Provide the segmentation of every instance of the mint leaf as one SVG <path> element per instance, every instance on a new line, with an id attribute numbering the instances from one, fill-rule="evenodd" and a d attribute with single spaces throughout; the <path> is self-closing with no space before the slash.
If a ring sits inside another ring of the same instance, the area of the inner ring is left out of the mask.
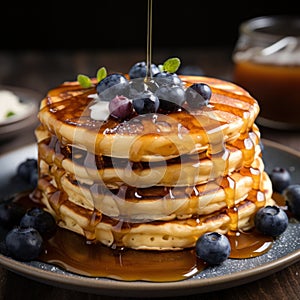
<path id="1" fill-rule="evenodd" d="M 92 83 L 91 79 L 86 75 L 80 74 L 77 76 L 77 80 L 82 87 L 84 88 L 88 88 L 92 86 Z"/>
<path id="2" fill-rule="evenodd" d="M 16 114 L 12 111 L 8 111 L 10 112 L 7 112 L 6 117 L 8 118 L 15 115 Z"/>
<path id="3" fill-rule="evenodd" d="M 163 70 L 170 73 L 175 73 L 178 69 L 181 63 L 181 62 L 179 58 L 170 58 L 166 60 L 163 64 Z"/>
<path id="4" fill-rule="evenodd" d="M 105 67 L 101 67 L 97 72 L 96 77 L 98 82 L 99 82 L 104 79 L 107 75 L 107 72 Z"/>

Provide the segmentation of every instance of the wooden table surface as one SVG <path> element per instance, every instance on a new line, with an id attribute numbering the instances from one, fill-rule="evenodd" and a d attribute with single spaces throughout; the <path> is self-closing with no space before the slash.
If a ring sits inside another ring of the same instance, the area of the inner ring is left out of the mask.
<path id="1" fill-rule="evenodd" d="M 36 51 L 14 52 L 0 52 L 0 84 L 32 89 L 40 93 L 42 97 L 51 88 L 67 80 L 75 80 L 78 73 L 94 76 L 97 69 L 102 66 L 106 67 L 108 71 L 114 71 L 127 72 L 130 66 L 134 63 L 145 59 L 145 50 L 133 49 L 121 52 L 117 50 L 71 51 L 62 51 L 40 52 Z M 238 286 L 207 293 L 194 294 L 188 295 L 190 300 L 197 299 L 244 299 L 300 299 L 300 262 L 297 262 L 275 273 L 255 281 Z M 67 289 L 43 283 L 9 271 L 4 268 L 0 268 L 0 299 L 45 299 L 70 299 L 74 300 L 89 299 L 132 299 L 123 295 L 119 297 L 97 294 L 92 294 L 67 288 Z M 181 58 L 182 64 L 201 68 L 205 75 L 231 80 L 232 72 L 231 49 L 218 49 L 208 48 L 206 49 L 162 49 L 153 51 L 153 62 L 160 63 L 169 57 L 174 56 Z M 300 131 L 276 130 L 260 126 L 260 130 L 263 138 L 282 144 L 296 151 L 300 151 Z M 0 142 L 0 154 L 4 153 L 35 142 L 35 138 L 33 132 L 34 126 L 25 130 L 20 135 L 8 140 Z M 173 295 L 173 300 L 186 299 L 186 297 Z M 141 298 L 147 298 L 147 295 L 141 295 Z"/>

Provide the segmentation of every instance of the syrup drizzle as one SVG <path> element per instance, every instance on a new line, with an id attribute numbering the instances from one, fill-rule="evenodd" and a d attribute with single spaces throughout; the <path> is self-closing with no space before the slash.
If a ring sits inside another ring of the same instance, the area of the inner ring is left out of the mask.
<path id="1" fill-rule="evenodd" d="M 146 62 L 147 70 L 146 75 L 145 82 L 149 82 L 151 80 L 152 76 L 151 70 L 152 56 L 152 12 L 153 0 L 148 0 L 147 15 L 147 45 Z"/>

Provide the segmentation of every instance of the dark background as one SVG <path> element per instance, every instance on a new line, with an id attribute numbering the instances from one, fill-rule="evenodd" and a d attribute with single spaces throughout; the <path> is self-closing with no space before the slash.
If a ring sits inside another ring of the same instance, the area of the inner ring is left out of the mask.
<path id="1" fill-rule="evenodd" d="M 32 4 L 27 1 L 17 2 L 11 0 L 1 4 L 2 15 L 0 20 L 1 36 L 0 50 L 14 50 L 31 49 L 46 50 L 69 49 L 73 50 L 80 49 L 98 49 L 146 47 L 147 11 L 147 0 L 125 0 L 71 1 L 54 1 L 42 1 Z M 250 18 L 263 15 L 280 14 L 300 14 L 296 1 L 259 1 L 255 0 L 249 1 L 209 1 L 187 0 L 178 1 L 170 0 L 153 0 L 153 48 L 172 47 L 192 47 L 233 45 L 237 39 L 239 23 Z"/>

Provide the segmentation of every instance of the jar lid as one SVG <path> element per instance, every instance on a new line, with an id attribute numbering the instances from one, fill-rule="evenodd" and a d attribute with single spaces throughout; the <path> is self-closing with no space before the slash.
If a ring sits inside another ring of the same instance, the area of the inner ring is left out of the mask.
<path id="1" fill-rule="evenodd" d="M 262 16 L 247 20 L 240 24 L 240 38 L 233 55 L 233 60 L 251 60 L 259 63 L 294 66 L 295 65 L 300 66 L 300 16 L 280 15 L 271 15 L 269 16 Z"/>
<path id="2" fill-rule="evenodd" d="M 272 15 L 268 16 L 262 16 L 247 20 L 240 24 L 240 29 L 239 29 L 241 33 L 255 37 L 256 39 L 260 39 L 272 41 L 276 41 L 284 37 L 290 36 L 295 37 L 300 39 L 300 16 L 292 15 Z"/>

